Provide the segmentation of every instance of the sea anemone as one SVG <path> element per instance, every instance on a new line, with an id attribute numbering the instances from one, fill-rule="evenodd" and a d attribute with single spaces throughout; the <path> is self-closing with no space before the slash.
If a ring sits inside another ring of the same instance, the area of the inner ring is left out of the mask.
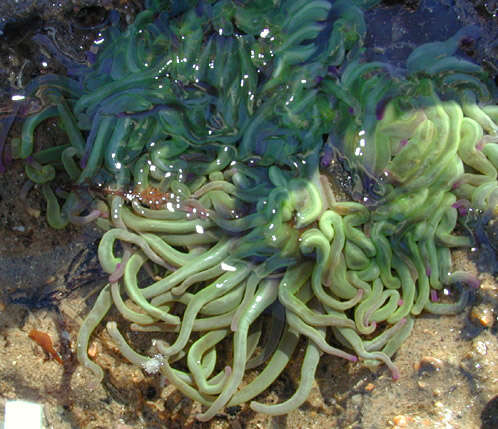
<path id="1" fill-rule="evenodd" d="M 474 28 L 465 28 L 447 41 L 423 45 L 412 51 L 403 74 L 384 63 L 363 61 L 363 45 L 366 29 L 359 1 L 296 0 L 239 2 L 223 1 L 153 2 L 122 32 L 116 22 L 102 35 L 96 60 L 73 78 L 49 75 L 35 79 L 25 90 L 27 98 L 37 94 L 44 102 L 44 108 L 24 121 L 21 139 L 12 148 L 14 157 L 24 159 L 27 177 L 40 185 L 47 204 L 47 222 L 54 228 L 94 221 L 104 230 L 98 249 L 99 262 L 110 277 L 80 329 L 77 346 L 78 360 L 101 380 L 105 372 L 86 354 L 90 335 L 105 317 L 108 331 L 126 359 L 150 373 L 160 372 L 185 395 L 207 407 L 197 418 L 207 420 L 226 407 L 250 402 L 251 409 L 273 415 L 285 414 L 301 405 L 308 397 L 322 352 L 373 367 L 384 363 L 396 379 L 400 375 L 391 358 L 412 330 L 415 316 L 424 311 L 445 315 L 461 311 L 476 280 L 465 272 L 452 272 L 450 248 L 471 246 L 470 237 L 454 234 L 462 205 L 496 214 L 498 183 L 497 105 L 484 105 L 495 95 L 493 85 L 479 66 L 453 56 L 461 39 L 474 34 Z M 269 406 L 253 400 L 276 380 L 290 361 L 302 337 L 306 344 L 297 391 L 283 403 Z M 138 354 L 108 315 L 112 306 L 129 322 L 131 331 L 155 333 L 151 355 Z M 56 117 L 68 137 L 68 143 L 35 151 L 34 129 L 45 120 Z M 456 283 L 464 283 L 457 303 L 438 302 L 437 291 Z M 352 201 L 339 198 L 334 173 L 339 165 L 349 181 Z M 67 192 L 53 190 L 54 179 L 70 184 Z M 256 367 L 259 375 L 244 385 L 244 374 Z"/>

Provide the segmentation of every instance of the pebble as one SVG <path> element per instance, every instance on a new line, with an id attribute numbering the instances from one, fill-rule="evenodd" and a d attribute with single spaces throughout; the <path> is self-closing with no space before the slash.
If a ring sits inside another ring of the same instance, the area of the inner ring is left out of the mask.
<path id="1" fill-rule="evenodd" d="M 428 370 L 438 371 L 443 368 L 444 363 L 442 360 L 431 356 L 423 356 L 420 361 L 414 364 L 414 367 L 415 371 Z"/>
<path id="2" fill-rule="evenodd" d="M 370 392 L 373 390 L 374 390 L 375 386 L 373 383 L 368 383 L 365 387 L 365 391 Z"/>
<path id="3" fill-rule="evenodd" d="M 360 406 L 362 402 L 363 399 L 361 394 L 356 394 L 351 397 L 351 401 L 354 406 Z"/>
<path id="4" fill-rule="evenodd" d="M 487 354 L 487 347 L 485 341 L 475 340 L 472 345 L 473 350 L 475 350 L 479 355 L 484 356 Z"/>
<path id="5" fill-rule="evenodd" d="M 418 382 L 417 380 L 417 384 L 420 389 L 425 389 L 427 387 L 427 383 L 419 380 Z"/>
<path id="6" fill-rule="evenodd" d="M 476 324 L 480 324 L 482 326 L 486 328 L 491 328 L 494 323 L 494 313 L 493 309 L 490 305 L 486 304 L 480 304 L 480 305 L 473 307 L 471 311 L 470 317 L 472 321 Z"/>
<path id="7" fill-rule="evenodd" d="M 97 356 L 98 352 L 98 346 L 96 342 L 94 342 L 96 341 L 92 342 L 88 348 L 88 356 L 93 359 Z"/>
<path id="8" fill-rule="evenodd" d="M 314 386 L 311 391 L 308 398 L 308 401 L 312 407 L 316 408 L 320 408 L 323 404 L 323 401 L 319 388 Z"/>
<path id="9" fill-rule="evenodd" d="M 398 415 L 393 418 L 393 424 L 397 427 L 405 427 L 408 425 L 409 421 L 408 417 L 403 415 Z"/>
<path id="10" fill-rule="evenodd" d="M 435 388 L 433 391 L 433 395 L 437 397 L 440 397 L 442 395 L 442 391 L 438 388 Z"/>
<path id="11" fill-rule="evenodd" d="M 28 214 L 33 217 L 38 218 L 40 217 L 40 210 L 39 210 L 29 207 L 26 208 Z"/>

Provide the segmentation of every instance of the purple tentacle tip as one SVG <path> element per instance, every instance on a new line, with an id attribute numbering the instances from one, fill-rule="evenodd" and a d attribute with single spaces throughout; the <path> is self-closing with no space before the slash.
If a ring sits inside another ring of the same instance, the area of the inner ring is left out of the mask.
<path id="1" fill-rule="evenodd" d="M 384 115 L 386 106 L 389 100 L 388 98 L 385 98 L 378 103 L 376 107 L 376 112 L 375 110 L 377 120 L 382 120 Z"/>
<path id="2" fill-rule="evenodd" d="M 329 147 L 325 147 L 323 154 L 322 158 L 321 156 L 320 165 L 323 167 L 327 167 L 331 163 L 333 155 L 332 154 L 332 149 Z"/>

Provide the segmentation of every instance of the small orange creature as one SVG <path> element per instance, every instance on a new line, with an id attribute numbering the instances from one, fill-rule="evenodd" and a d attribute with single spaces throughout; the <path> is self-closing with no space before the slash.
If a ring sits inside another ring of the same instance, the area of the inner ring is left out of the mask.
<path id="1" fill-rule="evenodd" d="M 148 208 L 155 209 L 161 209 L 165 206 L 167 202 L 177 202 L 177 199 L 174 193 L 168 192 L 164 192 L 153 186 L 149 186 L 144 189 L 137 188 L 126 191 L 113 189 L 109 187 L 106 187 L 100 190 L 104 195 L 115 195 L 120 196 L 127 200 L 132 200 L 136 199 Z"/>
<path id="2" fill-rule="evenodd" d="M 49 354 L 52 358 L 56 360 L 59 364 L 64 365 L 63 360 L 54 348 L 50 336 L 46 333 L 34 329 L 29 332 L 28 336 L 39 345 L 43 348 L 43 350 Z"/>

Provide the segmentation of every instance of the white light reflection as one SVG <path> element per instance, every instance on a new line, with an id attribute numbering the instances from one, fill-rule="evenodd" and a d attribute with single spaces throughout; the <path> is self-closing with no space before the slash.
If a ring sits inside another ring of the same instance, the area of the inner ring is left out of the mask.
<path id="1" fill-rule="evenodd" d="M 236 267 L 230 265 L 225 262 L 222 262 L 221 265 L 221 269 L 225 271 L 235 272 L 236 271 Z"/>
<path id="2" fill-rule="evenodd" d="M 270 30 L 267 28 L 266 28 L 262 30 L 260 34 L 260 37 L 265 38 L 270 34 Z"/>
<path id="3" fill-rule="evenodd" d="M 204 228 L 200 225 L 196 225 L 195 228 L 197 233 L 202 234 L 204 233 Z"/>

